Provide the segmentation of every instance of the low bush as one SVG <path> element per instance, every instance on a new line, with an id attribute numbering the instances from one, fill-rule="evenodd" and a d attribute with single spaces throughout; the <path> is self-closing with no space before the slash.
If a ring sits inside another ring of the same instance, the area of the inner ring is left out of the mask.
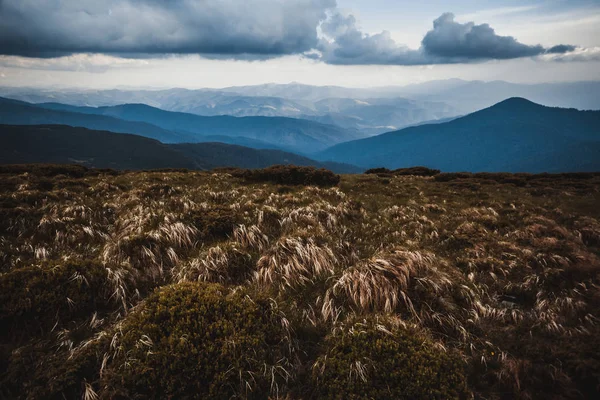
<path id="1" fill-rule="evenodd" d="M 569 189 L 574 189 L 582 191 L 590 190 L 594 190 L 598 180 L 598 173 L 572 173 L 550 174 L 546 173 L 540 174 L 518 173 L 490 173 L 482 172 L 478 173 L 458 172 L 456 173 L 441 173 L 435 176 L 435 181 L 439 182 L 462 181 L 467 180 L 484 184 L 510 184 L 521 187 L 540 187 L 543 189 L 550 187 L 554 189 L 562 188 Z M 535 195 L 545 195 L 538 189 L 534 189 Z"/>
<path id="2" fill-rule="evenodd" d="M 461 172 L 459 173 L 441 173 L 435 176 L 434 180 L 438 182 L 447 182 L 460 179 L 468 179 L 473 177 L 472 173 L 465 172 Z"/>
<path id="3" fill-rule="evenodd" d="M 218 205 L 207 210 L 195 211 L 189 216 L 191 224 L 201 233 L 202 238 L 206 241 L 224 239 L 231 235 L 235 227 L 242 222 L 241 218 L 238 212 L 228 207 Z"/>
<path id="4" fill-rule="evenodd" d="M 84 166 L 75 164 L 56 164 L 16 164 L 14 165 L 0 165 L 0 174 L 22 174 L 27 173 L 35 176 L 46 177 L 54 177 L 60 175 L 67 176 L 73 178 L 81 178 L 85 176 L 96 176 L 102 174 L 117 175 L 119 172 L 109 169 L 102 169 L 88 168 Z"/>
<path id="5" fill-rule="evenodd" d="M 87 399 L 94 398 L 85 396 L 87 382 L 93 382 L 99 378 L 100 367 L 104 353 L 101 349 L 110 345 L 109 339 L 105 337 L 73 352 L 67 351 L 57 351 L 42 342 L 22 347 L 12 352 L 8 369 L 0 380 L 0 387 L 4 387 L 4 391 L 0 393 L 0 397 L 15 399 Z"/>
<path id="6" fill-rule="evenodd" d="M 364 172 L 364 174 L 374 174 L 382 176 L 396 175 L 399 176 L 434 176 L 440 173 L 442 171 L 435 169 L 431 169 L 426 167 L 420 166 L 415 166 L 417 167 L 403 168 L 392 170 L 382 167 L 369 169 Z"/>
<path id="7" fill-rule="evenodd" d="M 281 319 L 273 310 L 270 302 L 264 298 L 250 298 L 244 290 L 231 292 L 218 284 L 182 283 L 161 288 L 146 300 L 143 307 L 126 319 L 119 331 L 118 346 L 122 349 L 110 363 L 103 374 L 101 396 L 108 398 L 199 398 L 210 399 L 243 398 L 267 398 L 270 393 L 284 392 L 288 376 L 290 343 Z"/>
<path id="8" fill-rule="evenodd" d="M 392 172 L 391 170 L 387 168 L 379 167 L 380 168 L 375 168 L 369 169 L 364 172 L 364 174 L 391 174 Z"/>
<path id="9" fill-rule="evenodd" d="M 395 175 L 403 176 L 404 175 L 421 176 L 425 176 L 425 177 L 438 175 L 441 171 L 437 169 L 431 169 L 426 167 L 420 166 L 415 167 L 397 169 L 391 172 Z"/>
<path id="10" fill-rule="evenodd" d="M 408 332 L 400 329 L 389 331 L 380 328 L 374 323 L 369 322 L 365 324 L 355 324 L 349 329 L 342 329 L 325 340 L 324 352 L 314 365 L 312 379 L 316 398 L 345 399 L 458 399 L 467 398 L 466 380 L 462 362 L 447 352 Z"/>
<path id="11" fill-rule="evenodd" d="M 67 261 L 63 262 L 47 262 L 38 267 L 34 266 L 16 269 L 0 275 L 0 332 L 3 336 L 16 331 L 25 332 L 29 335 L 51 330 L 55 325 L 59 326 L 63 323 L 79 317 L 84 317 L 100 308 L 102 303 L 108 302 L 105 290 L 106 271 L 101 265 L 95 262 Z"/>
<path id="12" fill-rule="evenodd" d="M 241 177 L 248 181 L 255 182 L 268 182 L 285 185 L 311 185 L 324 187 L 337 185 L 341 177 L 326 169 L 317 169 L 313 167 L 304 167 L 284 165 L 278 165 L 262 169 L 238 171 L 240 172 L 231 171 L 233 175 Z"/>

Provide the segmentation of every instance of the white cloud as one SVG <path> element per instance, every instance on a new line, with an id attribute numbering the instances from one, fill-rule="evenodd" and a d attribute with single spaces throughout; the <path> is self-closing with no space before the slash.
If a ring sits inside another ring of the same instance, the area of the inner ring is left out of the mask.
<path id="1" fill-rule="evenodd" d="M 457 19 L 462 21 L 487 20 L 496 18 L 500 17 L 513 16 L 516 14 L 526 13 L 533 10 L 539 9 L 541 5 L 527 5 L 529 6 L 506 7 L 496 8 L 484 10 L 479 11 L 470 13 L 462 14 L 457 14 Z"/>
<path id="2" fill-rule="evenodd" d="M 31 58 L 16 56 L 0 56 L 0 66 L 14 68 L 18 68 L 38 70 L 71 71 L 81 71 L 97 73 L 101 73 L 113 68 L 128 68 L 139 67 L 148 65 L 151 61 L 144 59 L 131 59 L 99 54 L 75 54 L 73 55 L 54 58 Z"/>

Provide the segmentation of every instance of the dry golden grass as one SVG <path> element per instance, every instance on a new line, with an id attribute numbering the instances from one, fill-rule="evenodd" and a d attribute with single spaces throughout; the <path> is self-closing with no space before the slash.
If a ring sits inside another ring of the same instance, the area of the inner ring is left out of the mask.
<path id="1" fill-rule="evenodd" d="M 31 332 L 25 337 L 22 331 L 38 311 L 26 305 L 45 298 L 39 284 L 16 310 L 2 308 L 2 367 L 7 371 L 0 396 L 34 398 L 46 385 L 41 370 L 58 358 L 73 360 L 108 341 L 108 348 L 98 353 L 99 361 L 67 376 L 77 388 L 52 394 L 94 399 L 103 397 L 100 381 L 107 364 L 122 358 L 119 327 L 133 310 L 144 309 L 144 300 L 154 289 L 174 283 L 197 282 L 219 283 L 232 292 L 242 289 L 268 296 L 290 335 L 290 345 L 300 350 L 298 358 L 283 371 L 248 371 L 248 375 L 284 374 L 287 387 L 271 391 L 281 398 L 311 398 L 310 384 L 304 375 L 314 367 L 322 340 L 359 319 L 376 319 L 381 331 L 408 329 L 423 335 L 440 351 L 458 353 L 470 370 L 469 389 L 476 398 L 592 398 L 600 393 L 600 221 L 600 178 L 596 177 L 575 182 L 576 177 L 527 178 L 529 187 L 478 177 L 443 180 L 429 177 L 360 175 L 343 177 L 338 187 L 287 186 L 247 181 L 225 173 L 140 172 L 115 175 L 44 176 L 54 182 L 51 190 L 40 190 L 39 177 L 33 172 L 0 175 L 10 190 L 0 195 L 0 252 L 2 289 L 9 300 L 17 272 L 74 261 L 94 261 L 104 269 L 107 299 L 94 299 L 95 311 L 67 322 L 60 320 L 53 329 Z M 375 379 L 369 362 L 358 361 L 347 367 L 354 383 Z M 21 357 L 29 353 L 32 375 L 14 379 Z M 69 281 L 86 288 L 86 275 L 73 273 Z M 56 307 L 78 308 L 69 294 Z M 152 337 L 139 342 L 151 351 Z"/>

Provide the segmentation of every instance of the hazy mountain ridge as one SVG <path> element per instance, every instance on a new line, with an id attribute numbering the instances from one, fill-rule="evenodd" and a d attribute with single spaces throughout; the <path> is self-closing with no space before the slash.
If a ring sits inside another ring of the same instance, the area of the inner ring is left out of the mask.
<path id="1" fill-rule="evenodd" d="M 300 118 L 314 121 L 331 123 L 343 128 L 359 130 L 366 136 L 466 114 L 488 107 L 510 97 L 524 97 L 542 105 L 584 109 L 600 109 L 600 82 L 572 82 L 533 84 L 520 84 L 501 81 L 484 82 L 451 79 L 407 85 L 367 88 L 349 88 L 334 86 L 313 86 L 296 83 L 286 84 L 271 84 L 213 89 L 122 90 L 92 90 L 70 89 L 61 90 L 0 87 L 0 95 L 33 103 L 55 102 L 79 106 L 111 106 L 134 103 L 140 103 L 170 111 L 183 112 L 206 116 L 224 115 L 241 116 L 274 116 Z M 354 107 L 346 107 L 342 110 L 324 106 L 342 100 Z"/>
<path id="2" fill-rule="evenodd" d="M 125 134 L 59 125 L 43 125 L 21 126 L 0 125 L 0 164 L 46 163 L 74 163 L 92 167 L 122 169 L 196 168 L 195 163 L 167 145 L 155 140 L 131 134 Z"/>
<path id="3" fill-rule="evenodd" d="M 600 110 L 600 82 L 596 81 L 582 82 L 563 82 L 536 84 L 520 84 L 501 81 L 486 82 L 482 81 L 465 81 L 454 79 L 443 81 L 434 81 L 419 85 L 413 85 L 402 88 L 405 96 L 424 101 L 439 101 L 449 104 L 463 113 L 468 113 L 485 108 L 511 97 L 522 97 L 539 104 L 552 107 L 573 108 L 584 110 Z"/>
<path id="4" fill-rule="evenodd" d="M 203 116 L 213 116 L 228 115 L 241 117 L 248 116 L 287 117 L 306 119 L 321 122 L 327 120 L 345 129 L 359 130 L 366 136 L 424 122 L 459 115 L 455 109 L 439 102 L 424 102 L 394 97 L 377 98 L 377 92 L 372 92 L 368 103 L 362 100 L 362 94 L 357 91 L 358 97 L 339 97 L 354 94 L 354 89 L 334 88 L 323 93 L 332 96 L 322 98 L 318 95 L 314 100 L 309 96 L 300 94 L 298 98 L 287 98 L 295 93 L 293 89 L 281 91 L 288 97 L 262 96 L 260 87 L 256 87 L 256 92 L 252 95 L 250 88 L 240 93 L 208 89 L 192 90 L 182 89 L 127 91 L 115 90 L 93 91 L 68 91 L 60 92 L 37 90 L 0 90 L 0 95 L 34 103 L 56 102 L 68 105 L 102 107 L 129 104 L 144 104 L 169 111 L 192 113 Z M 323 92 L 322 88 L 306 86 L 305 91 Z M 350 103 L 341 107 L 328 107 L 327 103 L 333 104 L 342 102 Z M 390 115 L 389 121 L 382 123 L 382 116 Z"/>
<path id="5" fill-rule="evenodd" d="M 443 102 L 421 102 L 399 97 L 392 98 L 368 98 L 364 99 L 344 98 L 330 98 L 321 100 L 315 103 L 316 109 L 327 114 L 340 114 L 346 116 L 352 116 L 356 122 L 356 127 L 362 130 L 369 129 L 381 133 L 402 128 L 407 126 L 446 118 L 457 115 L 457 111 Z"/>
<path id="6" fill-rule="evenodd" d="M 196 141 L 199 137 L 211 135 L 234 136 L 241 136 L 267 142 L 280 147 L 306 153 L 317 151 L 326 147 L 331 144 L 338 143 L 362 137 L 360 134 L 333 126 L 300 119 L 281 117 L 243 117 L 221 116 L 206 117 L 193 114 L 167 111 L 143 104 L 127 104 L 109 107 L 74 107 L 61 104 L 40 104 L 38 107 L 66 109 L 80 113 L 106 115 L 130 121 L 145 122 L 176 132 L 182 132 Z"/>
<path id="7" fill-rule="evenodd" d="M 540 104 L 568 108 L 575 108 L 585 110 L 592 109 L 596 110 L 600 109 L 600 81 L 555 82 L 527 84 L 502 81 L 470 81 L 459 79 L 447 79 L 430 81 L 402 86 L 390 86 L 367 88 L 348 88 L 333 86 L 313 86 L 294 83 L 290 84 L 271 84 L 241 87 L 233 87 L 222 90 L 247 95 L 251 93 L 258 93 L 262 96 L 275 96 L 297 100 L 319 101 L 329 98 L 351 98 L 363 100 L 370 98 L 406 98 L 416 101 L 434 101 L 446 103 L 463 113 L 472 112 L 489 106 L 511 97 L 523 97 Z"/>
<path id="8" fill-rule="evenodd" d="M 532 172 L 600 171 L 600 111 L 583 111 L 545 107 L 521 98 L 512 98 L 488 108 L 446 123 L 417 126 L 369 138 L 337 145 L 319 154 L 318 158 L 341 162 L 351 160 L 354 164 L 366 167 L 382 167 L 395 168 L 423 165 L 445 171 Z"/>
<path id="9" fill-rule="evenodd" d="M 236 117 L 226 116 L 204 117 L 193 114 L 170 112 L 142 104 L 129 104 L 111 107 L 79 107 L 56 103 L 34 105 L 2 99 L 0 110 L 0 123 L 11 124 L 62 124 L 123 133 L 132 133 L 154 138 L 165 143 L 205 142 L 219 136 L 243 137 L 269 144 L 270 146 L 302 153 L 313 153 L 335 144 L 361 137 L 357 132 L 306 120 L 278 117 Z"/>
<path id="10" fill-rule="evenodd" d="M 185 155 L 196 163 L 203 169 L 210 169 L 220 167 L 233 167 L 253 169 L 265 168 L 274 165 L 285 165 L 310 166 L 329 169 L 337 173 L 361 173 L 363 169 L 349 164 L 330 162 L 319 162 L 306 157 L 283 151 L 270 149 L 262 150 L 249 148 L 237 145 L 232 145 L 221 143 L 204 143 L 188 144 L 174 144 L 169 146 Z"/>
<path id="11" fill-rule="evenodd" d="M 22 126 L 0 125 L 0 164 L 47 163 L 74 163 L 91 167 L 121 169 L 150 169 L 169 168 L 210 169 L 218 167 L 263 168 L 278 164 L 289 164 L 327 168 L 340 173 L 360 173 L 362 169 L 351 165 L 332 162 L 320 162 L 291 153 L 278 150 L 259 150 L 240 146 L 221 143 L 177 144 L 165 144 L 138 135 L 124 134 L 59 125 L 48 125 Z"/>
<path id="12" fill-rule="evenodd" d="M 0 98 L 0 124 L 11 125 L 41 125 L 50 124 L 76 126 L 85 127 L 91 129 L 104 130 L 119 133 L 137 134 L 166 143 L 193 141 L 191 137 L 184 134 L 173 132 L 145 122 L 134 122 L 122 120 L 111 116 L 103 115 L 97 115 L 71 112 L 64 109 L 47 109 L 23 102 Z"/>

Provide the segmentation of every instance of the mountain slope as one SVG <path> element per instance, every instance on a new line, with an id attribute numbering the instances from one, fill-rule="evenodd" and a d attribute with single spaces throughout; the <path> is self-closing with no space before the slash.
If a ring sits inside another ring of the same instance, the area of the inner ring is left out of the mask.
<path id="1" fill-rule="evenodd" d="M 171 168 L 208 169 L 219 167 L 262 168 L 278 164 L 289 164 L 327 168 L 339 173 L 360 173 L 362 169 L 350 165 L 315 161 L 298 155 L 277 150 L 260 150 L 234 145 L 220 143 L 176 144 L 167 145 L 151 139 L 131 134 L 123 134 L 57 125 L 20 126 L 0 125 L 0 164 L 47 163 L 76 163 L 91 167 L 122 169 L 148 169 Z"/>
<path id="2" fill-rule="evenodd" d="M 355 122 L 354 127 L 366 133 L 378 134 L 395 130 L 429 121 L 456 116 L 457 112 L 451 107 L 441 102 L 421 101 L 416 101 L 403 98 L 394 97 L 390 98 L 368 98 L 364 99 L 348 98 L 329 98 L 316 102 L 315 106 L 319 112 L 324 113 L 324 116 L 330 115 L 333 117 L 339 115 L 354 119 L 340 122 Z"/>
<path id="3" fill-rule="evenodd" d="M 220 143 L 241 146 L 254 149 L 263 150 L 269 149 L 274 150 L 283 150 L 283 149 L 275 145 L 265 141 L 239 136 L 211 135 L 206 136 L 196 136 L 194 143 Z"/>
<path id="4" fill-rule="evenodd" d="M 197 140 L 202 136 L 240 136 L 267 142 L 278 147 L 305 153 L 313 153 L 324 149 L 334 144 L 358 138 L 362 136 L 355 132 L 330 125 L 321 124 L 317 122 L 291 118 L 275 117 L 248 117 L 216 116 L 208 117 L 185 113 L 167 111 L 142 104 L 129 104 L 107 107 L 78 107 L 54 103 L 38 104 L 38 106 L 48 109 L 59 110 L 88 114 L 109 116 L 125 120 L 152 124 L 169 130 L 193 137 L 192 142 Z"/>
<path id="5" fill-rule="evenodd" d="M 13 100 L 0 98 L 0 124 L 13 125 L 65 125 L 83 127 L 90 129 L 102 130 L 120 133 L 138 134 L 149 138 L 158 140 L 164 143 L 169 143 L 191 141 L 191 137 L 187 135 L 175 133 L 151 124 L 140 122 L 125 121 L 120 119 L 109 116 L 78 113 L 60 109 L 45 109 L 31 104 Z"/>
<path id="6" fill-rule="evenodd" d="M 190 96 L 190 106 L 184 106 L 186 113 L 173 112 L 172 105 L 161 105 L 160 109 L 141 104 L 129 104 L 106 107 L 86 107 L 72 106 L 60 103 L 41 103 L 36 105 L 45 108 L 92 114 L 107 115 L 127 120 L 148 122 L 166 129 L 206 134 L 204 127 L 210 122 L 211 129 L 219 129 L 214 126 L 217 119 L 210 120 L 202 119 L 201 116 L 211 116 L 225 118 L 229 116 L 284 115 L 296 119 L 307 120 L 318 123 L 308 127 L 306 123 L 293 122 L 303 127 L 304 133 L 319 131 L 321 136 L 329 133 L 330 129 L 324 131 L 323 126 L 336 127 L 336 133 L 327 137 L 330 144 L 339 143 L 393 130 L 423 122 L 456 115 L 453 108 L 439 102 L 420 102 L 399 98 L 374 98 L 362 100 L 357 99 L 335 98 L 325 99 L 315 103 L 316 110 L 310 110 L 305 107 L 281 104 L 290 101 L 276 98 L 269 98 L 277 107 L 264 105 L 265 109 L 254 105 L 252 97 L 239 98 L 224 108 L 210 104 L 194 106 L 192 104 L 203 102 Z M 268 120 L 275 127 L 289 122 L 287 117 Z M 250 124 L 250 120 L 241 120 L 242 124 Z M 256 98 L 259 103 L 268 98 Z M 236 124 L 228 123 L 233 129 Z M 285 147 L 285 143 L 276 143 Z M 269 107 L 274 108 L 268 112 Z"/>
<path id="7" fill-rule="evenodd" d="M 303 114 L 311 114 L 315 110 L 309 105 L 278 97 L 262 96 L 246 96 L 219 91 L 175 89 L 170 91 L 155 92 L 150 95 L 152 103 L 144 101 L 132 101 L 136 103 L 145 103 L 169 111 L 183 112 L 206 116 L 230 115 L 240 117 L 248 116 L 289 117 L 296 118 Z"/>
<path id="8" fill-rule="evenodd" d="M 366 139 L 340 144 L 319 154 L 319 159 L 351 163 L 365 167 L 378 167 L 396 168 L 421 165 L 448 171 L 560 172 L 571 171 L 600 170 L 600 112 L 544 107 L 521 98 L 512 98 L 488 108 L 446 123 L 412 127 Z"/>
<path id="9" fill-rule="evenodd" d="M 301 156 L 291 153 L 278 150 L 259 150 L 236 145 L 232 145 L 221 143 L 201 143 L 197 144 L 172 144 L 168 146 L 173 149 L 177 150 L 196 163 L 200 167 L 206 169 L 220 167 L 234 167 L 250 169 L 263 168 L 274 165 L 284 165 L 288 164 L 300 166 L 313 166 L 319 168 L 326 168 L 338 173 L 361 173 L 363 169 L 351 165 L 332 162 L 320 162 Z"/>
<path id="10" fill-rule="evenodd" d="M 158 141 L 135 135 L 117 133 L 56 125 L 18 126 L 0 125 L 0 163 L 5 164 L 40 163 L 75 163 L 97 168 L 131 169 L 186 168 L 195 168 L 195 163 L 177 151 Z"/>

